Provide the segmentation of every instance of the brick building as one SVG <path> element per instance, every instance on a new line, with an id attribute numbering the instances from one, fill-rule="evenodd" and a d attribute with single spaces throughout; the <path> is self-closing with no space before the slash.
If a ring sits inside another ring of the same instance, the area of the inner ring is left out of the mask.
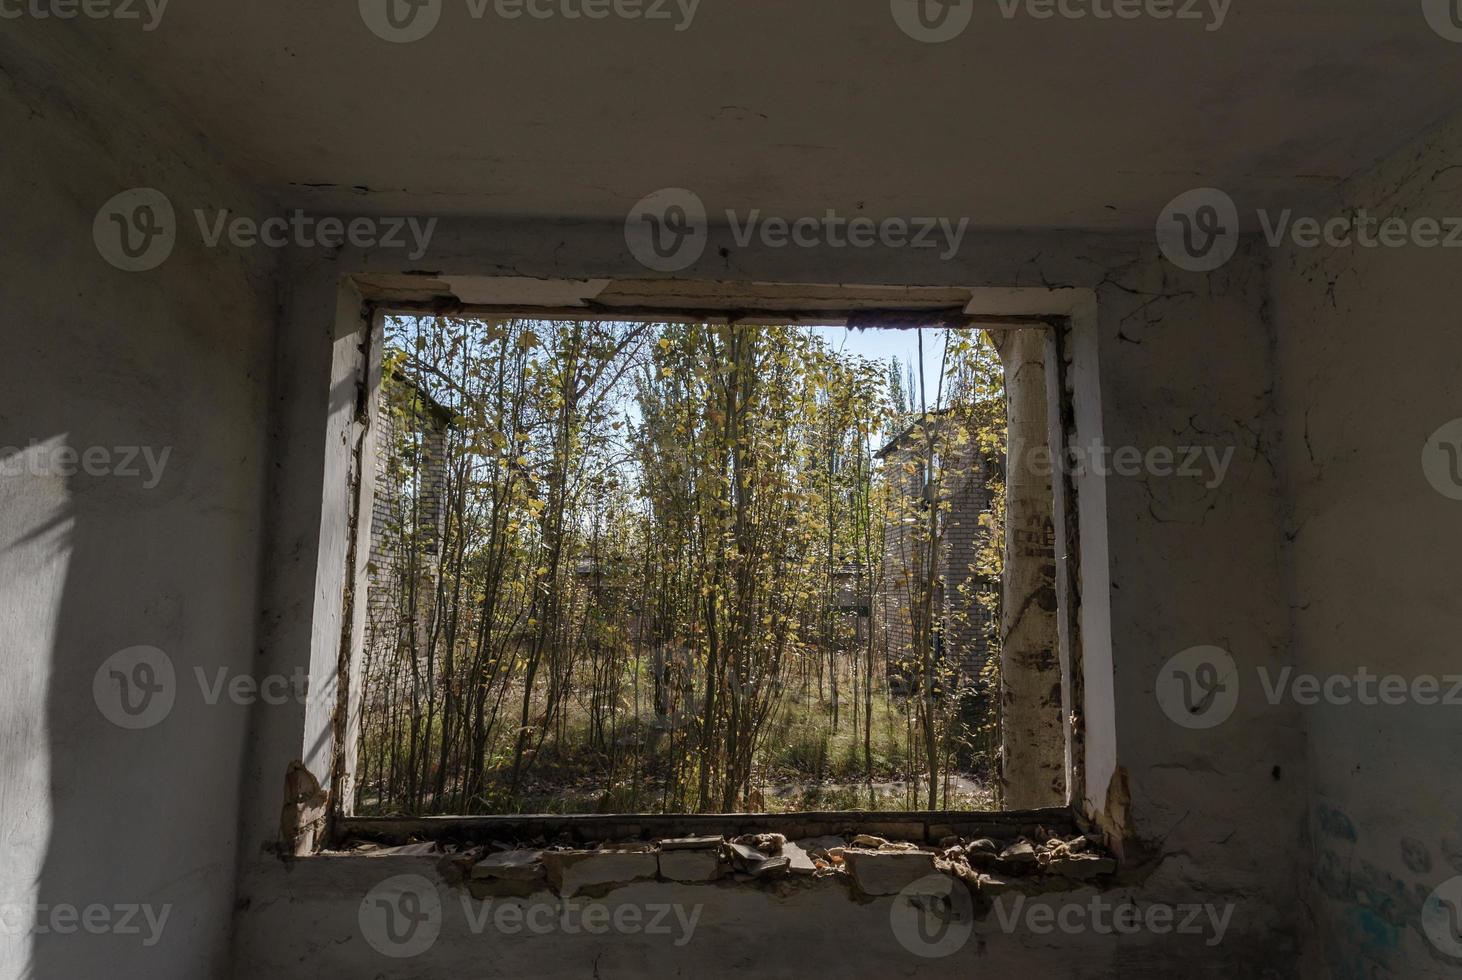
<path id="1" fill-rule="evenodd" d="M 879 451 L 890 490 L 882 573 L 884 588 L 878 601 L 880 622 L 892 675 L 907 675 L 907 664 L 913 663 L 917 603 L 932 575 L 931 629 L 937 657 L 963 681 L 977 677 L 989 653 L 989 613 L 977 600 L 978 592 L 999 587 L 973 571 L 977 556 L 989 532 L 979 519 L 992 506 L 988 478 L 993 462 L 980 454 L 972 431 L 956 413 L 931 413 L 909 425 Z M 931 534 L 930 507 L 937 501 L 938 505 Z"/>
<path id="2" fill-rule="evenodd" d="M 417 383 L 396 371 L 383 378 L 383 402 L 378 417 L 381 428 L 376 439 L 375 482 L 368 577 L 366 641 L 370 659 L 377 662 L 394 648 L 408 644 L 407 622 L 414 619 L 419 649 L 424 647 L 435 599 L 444 516 L 443 495 L 446 488 L 446 437 L 453 415 Z M 416 578 L 414 594 L 404 585 L 408 575 Z"/>

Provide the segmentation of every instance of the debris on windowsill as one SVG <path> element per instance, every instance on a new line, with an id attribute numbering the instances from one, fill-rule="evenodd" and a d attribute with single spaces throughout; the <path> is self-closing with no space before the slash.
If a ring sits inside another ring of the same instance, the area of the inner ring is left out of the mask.
<path id="1" fill-rule="evenodd" d="M 360 840 L 325 856 L 438 857 L 447 880 L 480 898 L 526 896 L 549 889 L 564 898 L 576 895 L 600 896 L 626 884 L 658 880 L 681 883 L 789 884 L 837 878 L 861 897 L 891 896 L 930 874 L 944 874 L 964 882 L 973 892 L 991 897 L 1011 890 L 1029 893 L 1066 890 L 1085 886 L 1117 872 L 1117 861 L 1103 849 L 1098 835 L 1020 837 L 1006 840 L 946 836 L 936 845 L 888 839 L 868 834 L 826 835 L 791 841 L 778 832 L 727 836 L 674 837 L 655 841 L 611 841 L 576 843 L 567 837 L 515 842 L 497 840 L 468 846 L 451 842 L 425 841 L 390 847 Z"/>

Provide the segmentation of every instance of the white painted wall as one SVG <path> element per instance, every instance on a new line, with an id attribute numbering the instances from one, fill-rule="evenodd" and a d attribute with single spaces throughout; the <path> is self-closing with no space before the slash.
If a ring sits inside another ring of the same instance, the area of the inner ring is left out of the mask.
<path id="1" fill-rule="evenodd" d="M 1290 244 L 1273 258 L 1273 309 L 1281 366 L 1280 389 L 1286 438 L 1282 457 L 1289 486 L 1287 596 L 1299 669 L 1316 674 L 1441 675 L 1462 673 L 1456 645 L 1462 618 L 1462 503 L 1435 491 L 1421 468 L 1424 448 L 1435 429 L 1462 415 L 1462 291 L 1457 248 L 1299 249 Z M 1401 976 L 1420 978 L 1457 976 L 1458 961 L 1444 958 L 1419 929 L 1422 904 L 1433 889 L 1462 873 L 1462 781 L 1456 777 L 1462 744 L 1462 706 L 1322 704 L 1304 712 L 1311 775 L 1310 824 L 1313 853 L 1306 862 L 1318 925 L 1314 945 L 1338 977 Z M 1363 207 L 1373 215 L 1406 219 L 1462 217 L 1462 127 L 1454 121 L 1406 147 L 1375 170 L 1348 183 L 1332 214 Z"/>
<path id="2" fill-rule="evenodd" d="M 0 465 L 17 463 L 11 447 L 144 447 L 168 454 L 160 479 L 40 470 L 0 475 L 0 903 L 0 977 L 200 978 L 226 975 L 233 903 L 239 780 L 248 708 L 205 703 L 192 671 L 249 673 L 254 652 L 274 290 L 270 256 L 209 250 L 185 233 L 171 258 L 152 272 L 123 273 L 105 262 L 92 242 L 93 215 L 113 194 L 141 184 L 161 189 L 184 217 L 190 207 L 254 209 L 257 202 L 214 163 L 201 135 L 152 110 L 133 83 L 106 70 L 104 56 L 66 24 L 9 21 L 0 35 L 0 187 Z M 167 718 L 147 730 L 125 731 L 103 717 L 92 697 L 93 675 L 113 653 L 140 644 L 165 650 L 177 670 L 176 702 Z M 158 942 L 141 916 L 142 934 L 91 934 L 64 911 L 102 905 L 115 926 L 128 905 L 147 905 L 166 919 Z M 42 918 L 76 934 L 35 934 L 37 905 Z"/>

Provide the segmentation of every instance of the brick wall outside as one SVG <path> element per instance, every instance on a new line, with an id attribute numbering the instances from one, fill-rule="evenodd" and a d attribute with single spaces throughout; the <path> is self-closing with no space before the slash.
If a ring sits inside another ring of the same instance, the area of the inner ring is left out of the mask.
<path id="1" fill-rule="evenodd" d="M 402 575 L 412 567 L 411 555 L 403 552 L 403 545 L 414 541 L 409 533 L 403 543 L 403 528 L 409 532 L 414 520 L 421 531 L 413 536 L 416 548 L 417 596 L 417 630 L 428 624 L 443 527 L 443 496 L 446 480 L 446 413 L 399 376 L 383 379 L 384 396 L 377 421 L 376 472 L 368 579 L 366 642 L 368 654 L 375 663 L 406 639 L 403 620 L 409 610 Z M 411 459 L 411 444 L 420 445 L 420 459 Z"/>
<path id="2" fill-rule="evenodd" d="M 942 636 L 944 662 L 956 666 L 960 678 L 976 678 L 990 653 L 987 637 L 989 615 L 975 597 L 992 585 L 971 568 L 988 534 L 979 519 L 989 510 L 988 469 L 972 438 L 955 439 L 954 416 L 944 415 L 928 424 L 934 428 L 934 443 L 943 471 L 938 493 L 947 506 L 933 562 L 935 581 L 935 622 Z M 891 493 L 883 559 L 884 592 L 879 603 L 880 627 L 894 674 L 913 657 L 912 597 L 918 595 L 929 561 L 926 527 L 928 514 L 924 504 L 924 462 L 928 454 L 928 434 L 917 430 L 905 433 L 884 450 L 884 463 Z"/>

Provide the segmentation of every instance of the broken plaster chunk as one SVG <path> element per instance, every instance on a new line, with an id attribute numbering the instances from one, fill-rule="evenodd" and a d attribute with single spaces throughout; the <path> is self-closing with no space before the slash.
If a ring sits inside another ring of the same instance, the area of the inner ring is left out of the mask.
<path id="1" fill-rule="evenodd" d="M 962 861 L 948 862 L 947 872 L 965 881 L 973 886 L 977 885 L 981 877 L 980 873 Z M 947 870 L 941 866 L 940 871 Z M 940 863 L 936 861 L 936 867 Z"/>
<path id="2" fill-rule="evenodd" d="M 535 881 L 545 877 L 545 868 L 541 861 L 542 851 L 525 849 L 495 853 L 474 864 L 470 873 L 473 879 L 503 879 L 519 881 Z"/>
<path id="3" fill-rule="evenodd" d="M 889 841 L 881 837 L 865 834 L 858 834 L 852 840 L 850 846 L 860 848 L 866 848 L 875 850 L 889 843 Z"/>
<path id="4" fill-rule="evenodd" d="M 661 876 L 672 881 L 693 883 L 713 881 L 721 875 L 722 869 L 717 850 L 682 848 L 663 849 L 659 855 L 659 867 Z"/>
<path id="5" fill-rule="evenodd" d="M 779 855 L 766 858 L 755 865 L 751 870 L 756 877 L 761 878 L 781 877 L 790 873 L 791 858 L 785 855 Z"/>
<path id="6" fill-rule="evenodd" d="M 766 855 L 756 848 L 746 844 L 732 842 L 727 845 L 733 859 L 740 865 L 751 866 L 765 860 Z"/>
<path id="7" fill-rule="evenodd" d="M 582 889 L 598 885 L 627 883 L 638 880 L 655 878 L 659 870 L 658 855 L 653 852 L 591 851 L 544 851 L 542 858 L 549 881 L 563 898 L 570 897 Z"/>
<path id="8" fill-rule="evenodd" d="M 756 848 L 764 855 L 773 855 L 779 853 L 782 847 L 786 842 L 786 837 L 779 833 L 764 833 L 760 834 L 750 834 L 735 838 L 732 843 Z"/>
<path id="9" fill-rule="evenodd" d="M 832 848 L 844 848 L 845 840 L 842 836 L 828 835 L 802 839 L 795 843 L 813 857 L 825 856 Z"/>
<path id="10" fill-rule="evenodd" d="M 1010 883 L 1005 879 L 983 873 L 978 875 L 977 887 L 980 893 L 992 897 L 1001 895 L 1010 888 Z"/>
<path id="11" fill-rule="evenodd" d="M 934 855 L 923 851 L 878 851 L 850 849 L 843 853 L 855 881 L 861 892 L 871 896 L 894 895 L 915 881 L 935 872 Z"/>
<path id="12" fill-rule="evenodd" d="M 967 852 L 974 852 L 992 854 L 998 853 L 999 849 L 994 841 L 988 838 L 980 838 L 969 843 L 966 849 Z"/>
<path id="13" fill-rule="evenodd" d="M 818 868 L 807 851 L 797 844 L 788 843 L 783 846 L 781 854 L 789 860 L 789 870 L 791 874 L 801 876 L 813 875 Z"/>
<path id="14" fill-rule="evenodd" d="M 1038 857 L 1034 847 L 1029 841 L 1022 840 L 1015 843 L 1006 848 L 1000 854 L 1001 859 L 1017 865 L 1031 865 L 1037 863 Z"/>

